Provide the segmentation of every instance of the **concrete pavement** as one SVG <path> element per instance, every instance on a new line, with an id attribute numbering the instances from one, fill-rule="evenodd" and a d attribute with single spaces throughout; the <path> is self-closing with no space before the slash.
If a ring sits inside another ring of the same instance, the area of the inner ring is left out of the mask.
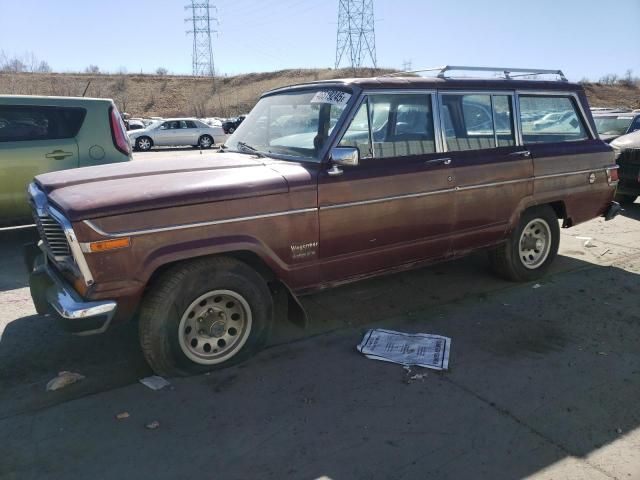
<path id="1" fill-rule="evenodd" d="M 79 478 L 292 478 L 309 479 L 492 478 L 640 479 L 640 413 L 635 406 L 640 395 L 640 281 L 640 203 L 612 222 L 594 221 L 562 232 L 561 253 L 551 275 L 536 284 L 514 284 L 495 279 L 488 271 L 484 255 L 348 286 L 305 298 L 313 323 L 307 331 L 286 323 L 278 326 L 268 349 L 242 365 L 208 375 L 172 380 L 173 390 L 154 392 L 136 382 L 149 372 L 136 345 L 135 325 L 125 325 L 97 338 L 68 337 L 32 310 L 17 248 L 28 232 L 5 234 L 0 265 L 0 330 L 5 326 L 0 348 L 0 479 Z M 354 350 L 364 331 L 374 326 L 452 336 L 450 371 L 412 380 L 400 366 L 368 360 Z M 57 392 L 45 392 L 44 386 L 60 369 L 84 373 L 86 380 Z M 152 419 L 161 423 L 155 431 L 144 428 Z M 130 417 L 119 421 L 114 415 L 126 410 Z"/>

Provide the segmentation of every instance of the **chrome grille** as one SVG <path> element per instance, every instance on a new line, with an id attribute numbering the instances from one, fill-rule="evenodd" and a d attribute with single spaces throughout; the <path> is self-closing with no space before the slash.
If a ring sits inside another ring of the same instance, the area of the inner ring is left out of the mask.
<path id="1" fill-rule="evenodd" d="M 70 248 L 64 231 L 60 224 L 50 215 L 47 213 L 38 215 L 35 211 L 34 213 L 34 217 L 40 236 L 48 250 L 55 259 L 60 259 L 72 257 Z"/>

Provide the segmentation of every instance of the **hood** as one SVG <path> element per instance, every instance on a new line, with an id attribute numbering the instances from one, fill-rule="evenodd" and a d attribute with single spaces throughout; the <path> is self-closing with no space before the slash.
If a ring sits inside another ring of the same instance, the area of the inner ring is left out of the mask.
<path id="1" fill-rule="evenodd" d="M 619 135 L 603 134 L 599 134 L 599 138 L 603 141 L 607 143 L 611 143 L 613 140 L 619 137 Z"/>
<path id="2" fill-rule="evenodd" d="M 628 149 L 626 148 L 640 149 L 640 130 L 624 135 L 618 137 L 611 141 L 610 144 L 620 149 Z"/>
<path id="3" fill-rule="evenodd" d="M 234 199 L 256 197 L 289 192 L 288 182 L 283 175 L 260 159 L 245 154 L 229 153 L 215 153 L 205 157 L 199 155 L 192 158 L 181 158 L 177 153 L 175 157 L 161 160 L 143 160 L 47 173 L 36 177 L 35 181 L 48 196 L 51 202 L 58 206 L 71 221 L 75 221 L 147 210 Z"/>

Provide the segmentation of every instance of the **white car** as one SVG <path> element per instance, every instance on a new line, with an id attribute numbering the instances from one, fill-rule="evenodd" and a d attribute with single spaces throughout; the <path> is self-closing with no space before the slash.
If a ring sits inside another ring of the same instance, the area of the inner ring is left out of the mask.
<path id="1" fill-rule="evenodd" d="M 134 148 L 141 151 L 147 151 L 156 146 L 186 146 L 188 145 L 205 149 L 210 148 L 216 144 L 224 142 L 226 135 L 221 127 L 210 126 L 199 120 L 192 118 L 176 118 L 172 119 L 164 119 L 160 121 L 156 121 L 143 129 L 129 132 L 129 138 Z"/>

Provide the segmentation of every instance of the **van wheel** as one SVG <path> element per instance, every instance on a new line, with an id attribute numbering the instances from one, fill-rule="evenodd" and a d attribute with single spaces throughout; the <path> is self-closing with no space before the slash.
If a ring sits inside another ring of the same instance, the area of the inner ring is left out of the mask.
<path id="1" fill-rule="evenodd" d="M 544 275 L 557 255 L 559 245 L 560 233 L 557 217 L 553 209 L 547 206 L 543 206 L 530 209 L 524 212 L 517 227 L 513 232 L 507 242 L 489 252 L 489 261 L 495 273 L 508 280 L 525 282 L 534 280 Z"/>
<path id="2" fill-rule="evenodd" d="M 136 139 L 135 145 L 136 149 L 142 151 L 146 151 L 150 150 L 153 144 L 152 140 L 148 137 L 138 137 L 140 138 Z"/>
<path id="3" fill-rule="evenodd" d="M 618 194 L 618 192 L 615 196 L 614 200 L 621 204 L 622 205 L 626 205 L 633 204 L 637 198 L 637 196 L 635 195 L 630 195 Z"/>
<path id="4" fill-rule="evenodd" d="M 246 359 L 263 346 L 273 320 L 273 300 L 266 283 L 260 274 L 244 263 L 231 258 L 221 257 L 212 257 L 181 263 L 167 270 L 153 282 L 141 305 L 139 327 L 140 342 L 145 358 L 156 373 L 165 376 L 183 376 L 226 367 Z"/>

